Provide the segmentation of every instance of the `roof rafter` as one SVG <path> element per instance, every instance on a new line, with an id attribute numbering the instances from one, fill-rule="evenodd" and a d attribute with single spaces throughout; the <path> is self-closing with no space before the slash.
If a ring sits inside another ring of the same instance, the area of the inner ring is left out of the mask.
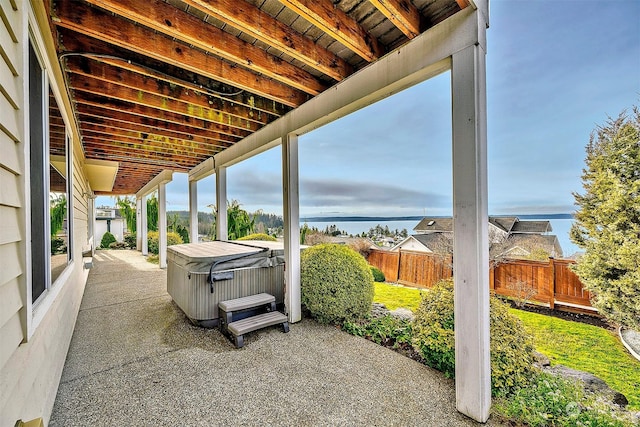
<path id="1" fill-rule="evenodd" d="M 54 20 L 58 26 L 105 41 L 164 62 L 175 65 L 205 76 L 293 107 L 300 105 L 308 99 L 309 95 L 299 90 L 234 65 L 177 41 L 172 40 L 149 29 L 134 24 L 124 19 L 116 19 L 106 13 L 78 2 L 57 2 L 57 16 Z"/>
<path id="2" fill-rule="evenodd" d="M 149 0 L 134 3 L 128 0 L 85 0 L 88 2 L 169 36 L 177 39 L 220 57 L 312 95 L 316 95 L 326 89 L 326 86 L 309 73 L 262 50 L 224 31 L 170 5 L 160 0 Z"/>
<path id="3" fill-rule="evenodd" d="M 353 73 L 353 68 L 341 58 L 326 49 L 319 46 L 310 39 L 301 35 L 286 25 L 247 2 L 234 0 L 182 0 L 189 6 L 209 15 L 259 40 L 280 50 L 307 65 L 339 81 Z"/>
<path id="4" fill-rule="evenodd" d="M 376 8 L 410 39 L 415 37 L 420 34 L 420 14 L 416 7 L 412 4 L 410 0 L 369 0 Z M 458 0 L 462 1 L 466 0 Z"/>
<path id="5" fill-rule="evenodd" d="M 369 34 L 352 18 L 340 9 L 334 6 L 331 0 L 278 0 L 284 5 L 295 12 L 315 26 L 322 30 L 367 61 L 371 62 L 380 57 L 383 53 L 377 40 Z"/>

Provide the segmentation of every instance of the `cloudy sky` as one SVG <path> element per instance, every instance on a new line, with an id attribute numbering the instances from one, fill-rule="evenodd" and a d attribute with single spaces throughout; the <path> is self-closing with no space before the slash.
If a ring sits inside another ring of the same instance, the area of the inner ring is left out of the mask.
<path id="1" fill-rule="evenodd" d="M 572 191 L 580 191 L 585 146 L 593 129 L 640 102 L 640 0 L 579 1 L 536 1 L 491 0 L 491 25 L 488 32 L 487 78 L 489 180 L 489 214 L 567 213 L 574 211 Z M 446 73 L 301 137 L 299 145 L 301 215 L 450 215 L 452 211 L 451 126 L 450 74 Z M 237 200 L 248 210 L 282 214 L 280 149 L 274 149 L 227 169 L 228 198 Z M 174 181 L 167 186 L 168 210 L 187 210 L 188 202 L 186 174 L 174 174 Z M 207 205 L 215 203 L 214 176 L 199 182 L 199 210 L 208 211 Z M 112 204 L 110 198 L 99 198 L 98 204 Z"/>

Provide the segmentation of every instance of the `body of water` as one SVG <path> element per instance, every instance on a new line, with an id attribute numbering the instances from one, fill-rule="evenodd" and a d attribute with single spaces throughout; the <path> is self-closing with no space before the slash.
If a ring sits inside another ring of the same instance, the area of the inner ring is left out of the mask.
<path id="1" fill-rule="evenodd" d="M 394 220 L 386 221 L 382 220 L 364 221 L 314 221 L 305 222 L 310 228 L 314 227 L 320 230 L 324 230 L 328 226 L 335 225 L 341 230 L 352 235 L 360 234 L 367 231 L 379 224 L 383 227 L 387 226 L 392 231 L 396 229 L 400 231 L 407 228 L 409 235 L 414 234 L 413 228 L 418 224 L 419 220 Z M 539 217 L 535 220 L 549 220 L 553 229 L 552 234 L 556 235 L 562 248 L 564 256 L 567 257 L 581 250 L 569 240 L 569 231 L 573 223 L 573 219 L 563 219 Z M 302 226 L 305 221 L 301 221 Z"/>

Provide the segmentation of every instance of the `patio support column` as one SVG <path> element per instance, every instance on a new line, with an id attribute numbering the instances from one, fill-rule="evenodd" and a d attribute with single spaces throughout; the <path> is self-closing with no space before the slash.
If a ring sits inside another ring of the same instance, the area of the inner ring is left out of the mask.
<path id="1" fill-rule="evenodd" d="M 158 217 L 159 247 L 159 268 L 167 268 L 167 229 L 166 206 L 166 183 L 162 183 L 158 185 Z"/>
<path id="2" fill-rule="evenodd" d="M 142 202 L 140 197 L 136 197 L 136 249 L 141 252 L 142 248 L 142 237 L 141 232 L 142 228 L 141 211 Z"/>
<path id="3" fill-rule="evenodd" d="M 290 322 L 297 322 L 301 320 L 300 254 L 299 197 L 298 135 L 291 133 L 282 138 L 283 180 L 283 207 L 284 229 L 285 265 L 285 304 Z"/>
<path id="4" fill-rule="evenodd" d="M 226 167 L 218 167 L 215 169 L 216 183 L 216 240 L 228 240 L 227 209 L 227 195 L 226 172 Z"/>
<path id="5" fill-rule="evenodd" d="M 485 53 L 482 43 L 466 47 L 452 55 L 453 180 L 454 262 L 455 300 L 454 304 L 455 322 L 455 364 L 456 408 L 462 413 L 480 422 L 488 420 L 491 401 L 491 381 L 489 337 L 489 274 L 487 194 L 486 80 Z"/>
<path id="6" fill-rule="evenodd" d="M 148 230 L 147 215 L 147 196 L 145 195 L 140 198 L 141 202 L 141 213 L 140 217 L 141 219 L 139 225 L 141 240 L 141 251 L 143 256 L 148 256 L 148 241 L 147 234 Z"/>
<path id="7" fill-rule="evenodd" d="M 190 235 L 189 233 L 190 242 L 194 243 L 198 243 L 198 219 L 197 196 L 197 181 L 189 181 L 189 201 L 190 223 Z"/>

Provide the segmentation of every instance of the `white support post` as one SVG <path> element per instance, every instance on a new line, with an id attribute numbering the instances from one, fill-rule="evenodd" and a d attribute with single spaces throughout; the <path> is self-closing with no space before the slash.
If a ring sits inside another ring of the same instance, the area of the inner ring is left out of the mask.
<path id="1" fill-rule="evenodd" d="M 198 243 L 198 222 L 197 187 L 197 181 L 189 181 L 189 201 L 190 223 L 190 235 L 189 233 L 190 242 L 194 243 Z"/>
<path id="2" fill-rule="evenodd" d="M 215 169 L 216 181 L 216 240 L 228 240 L 227 207 L 227 200 L 226 167 L 219 167 Z"/>
<path id="3" fill-rule="evenodd" d="M 487 164 L 486 108 L 486 81 L 485 52 L 482 45 L 472 45 L 452 55 L 453 186 L 454 250 L 455 371 L 456 405 L 458 411 L 480 422 L 486 422 L 489 416 L 491 401 L 490 338 L 489 321 L 489 270 Z"/>
<path id="4" fill-rule="evenodd" d="M 142 199 L 138 197 L 136 199 L 136 249 L 141 252 L 142 249 L 142 211 Z"/>
<path id="5" fill-rule="evenodd" d="M 158 221 L 159 243 L 159 267 L 163 269 L 167 267 L 167 228 L 166 205 L 166 183 L 162 183 L 158 185 Z"/>
<path id="6" fill-rule="evenodd" d="M 141 220 L 139 224 L 140 229 L 141 243 L 141 251 L 143 256 L 148 256 L 148 238 L 147 234 L 148 230 L 147 213 L 147 196 L 143 195 L 140 200 L 141 200 L 141 217 L 140 215 Z"/>
<path id="7" fill-rule="evenodd" d="M 301 296 L 300 273 L 300 247 L 299 204 L 299 176 L 298 153 L 298 136 L 294 134 L 288 134 L 282 139 L 283 181 L 284 246 L 285 250 L 285 304 L 290 323 L 301 321 Z"/>

